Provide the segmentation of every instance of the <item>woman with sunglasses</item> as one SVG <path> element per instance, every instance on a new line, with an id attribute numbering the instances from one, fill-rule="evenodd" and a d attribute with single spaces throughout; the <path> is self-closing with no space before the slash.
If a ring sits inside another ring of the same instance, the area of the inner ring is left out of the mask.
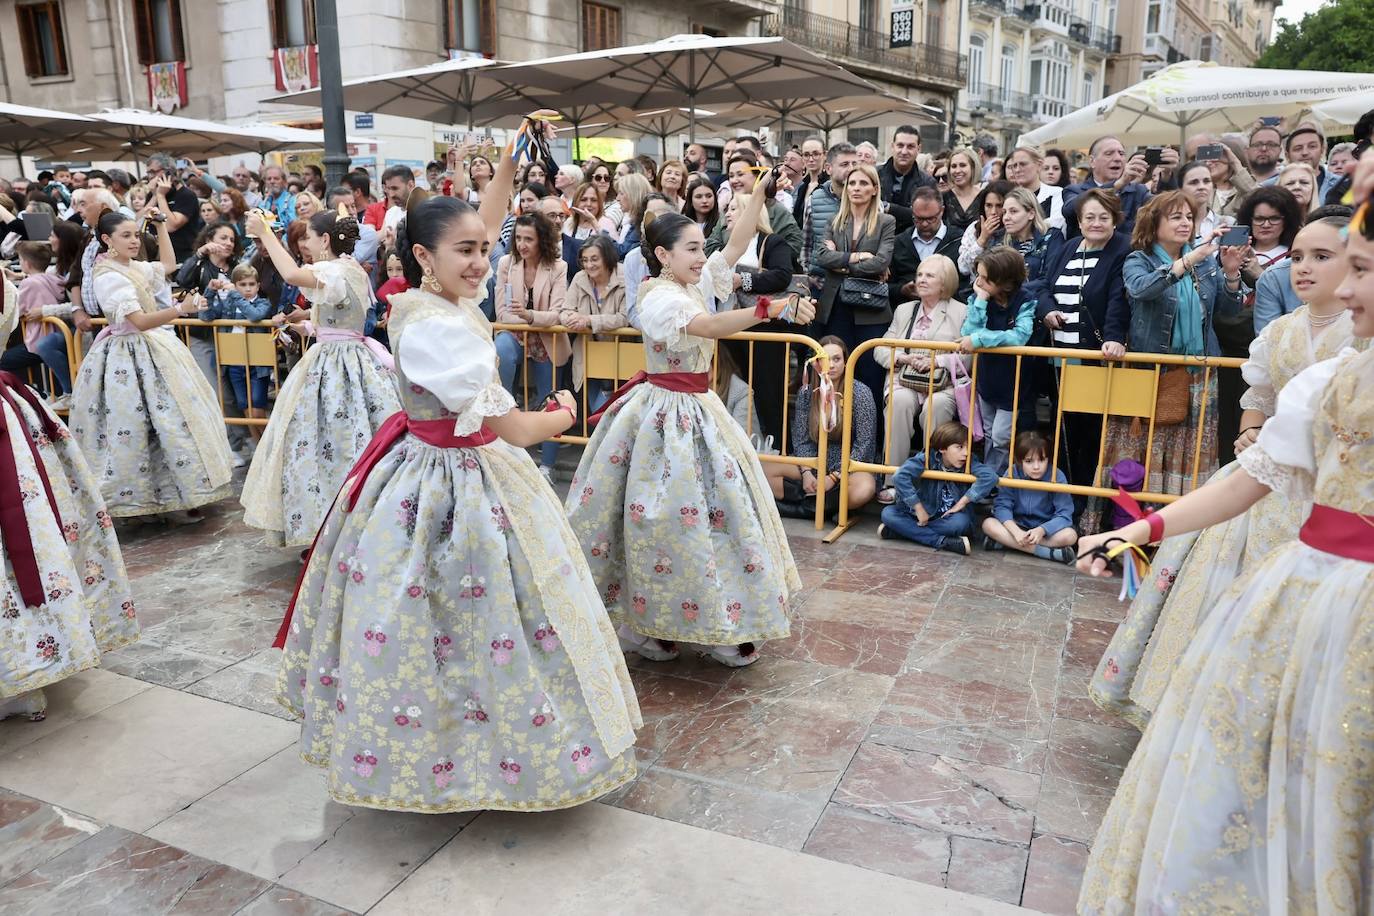
<path id="1" fill-rule="evenodd" d="M 590 174 L 589 180 L 596 189 L 601 193 L 605 208 L 603 216 L 614 224 L 618 226 L 623 218 L 623 211 L 617 199 L 614 177 L 615 164 L 602 162 L 597 164 Z"/>

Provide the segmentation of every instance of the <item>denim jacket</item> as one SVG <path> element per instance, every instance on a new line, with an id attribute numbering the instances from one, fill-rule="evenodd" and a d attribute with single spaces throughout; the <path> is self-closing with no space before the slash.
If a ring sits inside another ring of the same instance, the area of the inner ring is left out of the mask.
<path id="1" fill-rule="evenodd" d="M 952 493 L 954 502 L 966 495 L 970 503 L 980 501 L 995 489 L 998 479 L 994 471 L 975 458 L 970 457 L 968 472 L 974 475 L 976 479 L 972 485 L 963 482 L 929 479 L 924 479 L 923 474 L 927 467 L 926 453 L 922 452 L 914 455 L 904 463 L 895 476 L 893 482 L 896 492 L 896 502 L 914 513 L 917 504 L 922 504 L 931 515 L 937 514 L 943 492 Z M 931 471 L 946 471 L 939 451 L 933 451 L 928 466 Z M 963 469 L 953 469 L 957 473 Z"/>
<path id="2" fill-rule="evenodd" d="M 1173 327 L 1177 304 L 1176 278 L 1170 273 L 1171 262 L 1163 262 L 1151 251 L 1134 251 L 1126 259 L 1123 266 L 1123 280 L 1131 308 L 1129 348 L 1134 352 L 1164 354 L 1171 353 Z M 1242 292 L 1227 289 L 1222 268 L 1216 257 L 1212 256 L 1198 264 L 1195 269 L 1199 296 L 1202 304 L 1204 337 L 1207 355 L 1221 355 L 1220 346 L 1213 327 L 1213 314 L 1234 315 L 1241 310 Z"/>

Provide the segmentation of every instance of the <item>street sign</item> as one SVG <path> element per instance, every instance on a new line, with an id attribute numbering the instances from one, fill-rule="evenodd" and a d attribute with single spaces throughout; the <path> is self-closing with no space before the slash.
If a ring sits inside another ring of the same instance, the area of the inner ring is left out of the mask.
<path id="1" fill-rule="evenodd" d="M 354 125 L 356 130 L 369 130 L 374 128 L 374 115 L 371 113 L 354 114 Z"/>
<path id="2" fill-rule="evenodd" d="M 890 35 L 891 39 L 890 48 L 901 48 L 912 47 L 913 43 L 914 9 L 894 9 L 891 14 Z"/>

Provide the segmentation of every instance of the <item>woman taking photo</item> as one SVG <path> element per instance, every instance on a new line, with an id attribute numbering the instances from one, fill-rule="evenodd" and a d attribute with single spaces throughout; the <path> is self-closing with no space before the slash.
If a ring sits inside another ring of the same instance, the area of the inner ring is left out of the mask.
<path id="1" fill-rule="evenodd" d="M 473 203 L 480 202 L 494 174 L 494 169 L 490 161 L 485 156 L 475 155 L 469 160 L 468 169 L 469 188 L 467 194 L 468 200 Z"/>
<path id="2" fill-rule="evenodd" d="M 137 259 L 144 242 L 134 221 L 116 212 L 106 212 L 95 229 L 104 255 L 93 268 L 96 299 L 109 322 L 83 360 L 74 390 L 71 429 L 99 481 L 109 513 L 116 518 L 159 515 L 176 524 L 199 519 L 188 512 L 231 495 L 231 457 L 216 395 L 169 324 L 178 317 L 193 317 L 199 310 L 199 295 L 191 295 L 188 304 L 172 303 L 168 278 L 177 268 L 167 227 L 166 183 L 155 184 L 158 264 Z"/>
<path id="3" fill-rule="evenodd" d="M 905 350 L 877 346 L 873 351 L 875 362 L 894 373 L 886 394 L 886 422 L 890 428 L 890 437 L 883 463 L 900 467 L 912 455 L 912 442 L 918 423 L 922 436 L 928 435 L 941 425 L 956 419 L 957 407 L 954 392 L 957 376 L 968 372 L 969 360 L 954 353 L 915 349 Z M 959 342 L 966 315 L 965 304 L 953 298 L 958 286 L 958 274 L 954 264 L 947 256 L 935 254 L 922 260 L 917 268 L 915 280 L 917 300 L 896 307 L 891 324 L 882 336 L 890 339 Z M 886 486 L 878 495 L 879 503 L 890 505 L 895 497 L 894 487 Z M 941 385 L 928 378 L 933 369 L 942 369 L 948 374 Z M 912 377 L 911 385 L 901 383 L 904 375 Z M 927 386 L 922 387 L 917 379 L 926 375 Z"/>
<path id="4" fill-rule="evenodd" d="M 694 175 L 688 184 L 685 201 L 681 209 L 681 214 L 694 221 L 708 238 L 716 228 L 720 214 L 715 186 L 707 175 Z"/>
<path id="5" fill-rule="evenodd" d="M 561 243 L 553 226 L 538 213 L 519 216 L 515 224 L 512 251 L 498 261 L 496 283 L 497 323 L 544 327 L 558 325 L 564 309 L 567 289 L 567 266 L 561 259 Z M 500 376 L 508 391 L 532 408 L 555 390 L 557 370 L 567 362 L 571 353 L 568 335 L 560 333 L 520 333 L 501 331 L 495 335 L 495 348 L 500 357 Z M 559 445 L 556 441 L 548 441 L 541 444 L 540 474 L 551 480 Z M 535 399 L 522 398 L 516 388 L 516 375 L 523 364 L 525 371 L 525 393 L 533 382 Z"/>
<path id="6" fill-rule="evenodd" d="M 580 270 L 570 283 L 558 323 L 574 331 L 593 331 L 595 340 L 614 340 L 616 336 L 606 333 L 628 325 L 624 279 L 613 241 L 606 235 L 596 235 L 584 242 L 579 253 Z M 579 334 L 572 338 L 573 380 L 574 390 L 586 388 L 585 406 L 588 413 L 598 409 L 611 389 L 607 379 L 585 379 L 585 355 L 587 336 Z"/>
<path id="7" fill-rule="evenodd" d="M 726 302 L 718 305 L 718 309 L 754 308 L 760 297 L 775 297 L 786 292 L 792 280 L 792 251 L 783 238 L 774 234 L 765 205 L 756 224 L 756 232 L 735 265 L 733 284 L 735 291 Z M 758 434 L 762 442 L 771 436 L 775 442 L 781 443 L 784 405 L 788 394 L 784 383 L 788 349 L 786 344 L 743 341 L 727 341 L 722 344 L 730 353 L 736 365 L 744 368 L 745 377 L 750 378 L 754 394 L 754 406 L 763 428 L 747 429 L 750 436 Z M 726 227 L 732 232 L 741 214 L 749 212 L 752 196 L 745 193 L 734 196 L 726 208 Z M 751 329 L 755 331 L 789 333 L 795 328 L 786 321 L 770 321 Z"/>
<path id="8" fill-rule="evenodd" d="M 1116 231 L 1124 219 L 1118 195 L 1103 189 L 1092 189 L 1081 194 L 1076 209 L 1081 236 L 1065 241 L 1048 261 L 1041 280 L 1029 293 L 1037 300 L 1037 318 L 1050 335 L 1049 346 L 1099 351 L 1104 358 L 1119 358 L 1125 354 L 1131 315 L 1121 271 L 1131 250 L 1129 237 Z M 1072 484 L 1088 486 L 1095 485 L 1102 424 L 1101 415 L 1065 411 L 1061 466 Z"/>
<path id="9" fill-rule="evenodd" d="M 969 148 L 958 148 L 950 154 L 947 166 L 948 183 L 943 190 L 944 222 L 951 235 L 962 236 L 969 225 L 978 218 L 977 207 L 982 186 L 980 178 L 981 168 L 977 154 Z"/>
<path id="10" fill-rule="evenodd" d="M 603 201 L 600 193 L 594 185 L 589 182 L 584 182 L 575 190 L 573 198 L 572 215 L 568 219 L 564 229 L 565 234 L 580 241 L 601 234 L 615 232 L 616 226 L 605 218 Z"/>
<path id="11" fill-rule="evenodd" d="M 623 648 L 650 660 L 664 662 L 678 658 L 677 641 L 707 647 L 711 658 L 732 668 L 757 661 L 756 643 L 789 635 L 788 602 L 801 586 L 767 480 L 752 444 L 709 385 L 716 340 L 786 314 L 803 325 L 814 316 L 810 300 L 778 297 L 761 310 L 740 309 L 711 314 L 702 294 L 703 283 L 721 301 L 733 291 L 733 268 L 754 237 L 767 192 L 766 175 L 760 179 L 725 248 L 706 259 L 702 232 L 687 218 L 669 211 L 648 224 L 645 251 L 653 277 L 639 289 L 638 318 L 643 331 L 648 374 L 643 383 L 622 387 L 610 402 L 585 450 L 565 505 L 571 525 L 587 555 L 602 598 L 618 628 Z"/>
<path id="12" fill-rule="evenodd" d="M 1123 264 L 1123 279 L 1131 311 L 1129 345 L 1136 352 L 1193 356 L 1218 355 L 1221 350 L 1212 324 L 1216 315 L 1233 315 L 1241 309 L 1241 247 L 1225 246 L 1218 253 L 1215 239 L 1194 248 L 1196 204 L 1184 191 L 1169 191 L 1150 199 L 1140 210 L 1132 236 L 1132 251 Z M 1121 459 L 1150 460 L 1143 489 L 1152 493 L 1183 494 L 1194 488 L 1194 456 L 1198 456 L 1196 484 L 1204 483 L 1217 469 L 1217 374 L 1176 366 L 1161 373 L 1155 410 L 1177 410 L 1182 422 L 1166 425 L 1155 421 L 1152 440 L 1146 441 L 1147 424 L 1137 419 L 1118 417 L 1109 419 L 1102 468 L 1109 468 Z M 1101 500 L 1090 500 L 1082 527 L 1096 532 Z M 1165 377 L 1167 371 L 1189 374 L 1177 382 Z"/>
<path id="13" fill-rule="evenodd" d="M 1248 288 L 1253 289 L 1262 273 L 1271 266 L 1286 260 L 1292 242 L 1304 221 L 1304 211 L 1290 191 L 1276 186 L 1261 186 L 1247 197 L 1237 213 L 1236 225 L 1250 226 L 1251 244 L 1245 252 L 1241 270 L 1243 279 Z"/>
<path id="14" fill-rule="evenodd" d="M 1223 151 L 1223 158 L 1206 160 L 1212 180 L 1215 196 L 1211 205 L 1219 217 L 1235 217 L 1243 201 L 1256 187 L 1255 181 L 1231 145 L 1223 141 L 1219 141 Z"/>
<path id="15" fill-rule="evenodd" d="M 405 411 L 387 424 L 322 529 L 276 643 L 284 648 L 277 698 L 303 720 L 299 745 L 305 761 L 328 770 L 329 796 L 341 804 L 433 814 L 472 810 L 538 811 L 567 808 L 596 798 L 634 779 L 634 731 L 642 722 L 624 663 L 585 560 L 551 489 L 535 470 L 526 448 L 568 430 L 575 421 L 575 400 L 559 391 L 556 410 L 520 412 L 500 382 L 489 324 L 479 308 L 514 169 L 508 154 L 490 185 L 481 215 L 457 198 L 415 193 L 396 237 L 411 290 L 394 295 L 390 326 Z"/>
<path id="16" fill-rule="evenodd" d="M 389 355 L 380 344 L 362 335 L 371 299 L 368 276 L 351 255 L 360 232 L 356 220 L 326 210 L 313 216 L 300 246 L 310 262 L 301 266 L 257 214 L 249 216 L 247 229 L 259 242 L 283 281 L 298 288 L 311 305 L 308 322 L 301 322 L 303 333 L 317 338 L 281 386 L 270 418 L 251 463 L 243 491 L 244 523 L 264 531 L 269 545 L 305 548 L 311 543 L 351 466 L 386 418 L 400 408 Z M 292 318 L 280 314 L 273 319 L 279 326 Z"/>
<path id="17" fill-rule="evenodd" d="M 844 184 L 845 191 L 834 219 L 823 228 L 822 240 L 812 265 L 812 273 L 823 272 L 823 283 L 817 305 L 817 325 L 813 330 L 815 336 L 836 335 L 850 351 L 864 341 L 878 337 L 891 321 L 892 312 L 883 278 L 889 269 L 895 238 L 895 218 L 882 212 L 878 197 L 880 186 L 877 172 L 872 166 L 858 165 L 851 171 Z M 871 351 L 861 358 L 856 369 L 857 375 L 873 391 L 882 389 L 883 371 L 874 360 Z"/>

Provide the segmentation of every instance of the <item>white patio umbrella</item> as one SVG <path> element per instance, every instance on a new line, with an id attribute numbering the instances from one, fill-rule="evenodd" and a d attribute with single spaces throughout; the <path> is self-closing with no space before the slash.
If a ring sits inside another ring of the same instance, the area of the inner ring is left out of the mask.
<path id="1" fill-rule="evenodd" d="M 464 58 L 444 61 L 423 67 L 345 81 L 343 85 L 343 103 L 348 110 L 379 113 L 451 125 L 516 127 L 525 113 L 537 107 L 495 76 L 504 65 L 494 60 Z M 266 102 L 315 108 L 321 106 L 321 90 L 315 89 L 266 98 Z"/>
<path id="2" fill-rule="evenodd" d="M 92 128 L 100 126 L 94 119 L 81 115 L 55 110 L 0 102 L 0 147 L 13 154 L 22 167 L 22 157 L 26 155 L 44 155 L 50 153 L 59 153 L 62 146 L 91 132 Z"/>
<path id="3" fill-rule="evenodd" d="M 1312 116 L 1319 120 L 1328 131 L 1351 130 L 1362 116 L 1374 109 L 1374 89 L 1360 93 L 1356 93 L 1339 98 L 1317 103 L 1312 106 Z"/>
<path id="4" fill-rule="evenodd" d="M 834 98 L 807 97 L 755 102 L 737 109 L 735 113 L 740 115 L 757 112 L 756 120 L 768 120 L 781 125 L 779 130 L 805 128 L 827 136 L 834 130 L 853 127 L 899 126 L 910 123 L 945 123 L 942 111 L 886 92 L 880 92 Z"/>
<path id="5" fill-rule="evenodd" d="M 135 109 L 116 109 L 91 114 L 95 129 L 69 144 L 70 151 L 89 158 L 118 160 L 128 158 L 139 160 L 154 152 L 168 152 L 192 158 L 239 152 L 257 152 L 279 148 L 285 140 L 271 128 L 250 128 Z"/>
<path id="6" fill-rule="evenodd" d="M 1298 117 L 1317 103 L 1374 88 L 1374 74 L 1281 70 L 1225 67 L 1206 62 L 1188 61 L 1170 66 L 1137 84 L 1021 136 L 1021 145 L 1085 147 L 1102 135 L 1115 134 L 1134 145 L 1182 143 L 1188 134 L 1203 132 L 1216 133 L 1247 130 L 1262 116 Z"/>
<path id="7" fill-rule="evenodd" d="M 592 123 L 579 125 L 579 135 L 585 137 L 654 137 L 660 140 L 662 155 L 666 158 L 667 138 L 689 132 L 693 123 L 712 132 L 728 133 L 748 120 L 723 115 L 713 110 L 701 109 L 673 108 L 636 112 L 613 108 L 603 112 L 601 118 Z"/>
<path id="8" fill-rule="evenodd" d="M 703 106 L 732 117 L 731 106 L 798 98 L 829 98 L 880 93 L 877 87 L 804 48 L 778 37 L 738 37 L 718 38 L 702 35 L 678 35 L 655 43 L 561 56 L 510 65 L 499 75 L 531 102 L 561 110 L 579 106 L 620 106 L 638 111 L 686 107 L 689 114 L 688 134 L 695 139 L 695 110 Z"/>

